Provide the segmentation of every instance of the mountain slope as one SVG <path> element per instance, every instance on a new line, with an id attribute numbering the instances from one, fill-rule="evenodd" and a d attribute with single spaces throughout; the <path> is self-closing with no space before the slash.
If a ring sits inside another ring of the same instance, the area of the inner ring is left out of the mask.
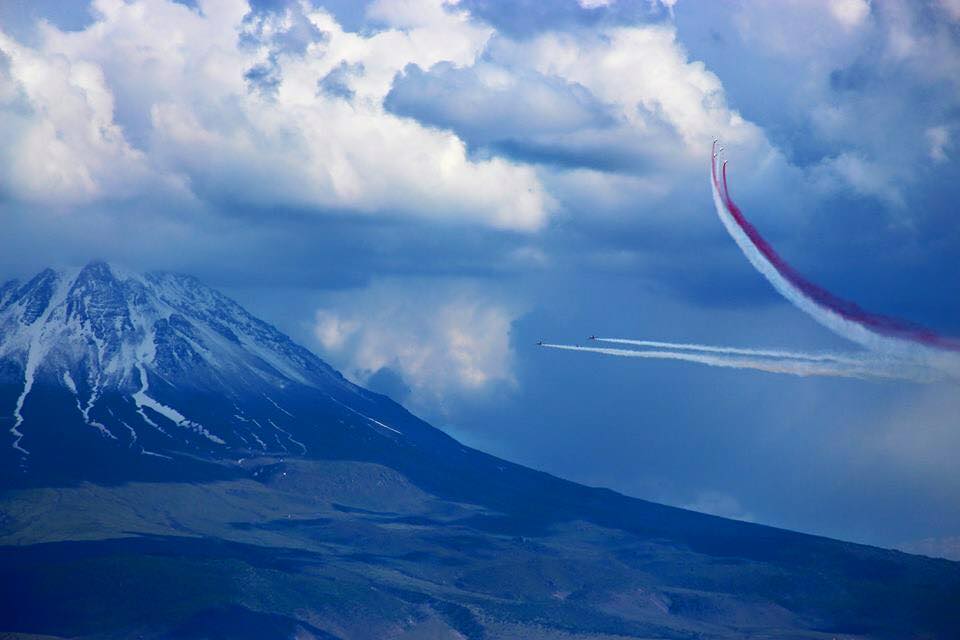
<path id="1" fill-rule="evenodd" d="M 251 452 L 307 454 L 311 446 L 324 450 L 326 431 L 348 429 L 364 431 L 362 437 L 396 441 L 404 435 L 375 416 L 384 400 L 351 384 L 321 360 L 227 298 L 189 277 L 170 274 L 133 274 L 102 263 L 92 263 L 77 271 L 44 271 L 26 283 L 7 282 L 0 292 L 0 411 L 8 424 L 9 446 L 0 447 L 0 459 L 12 482 L 42 482 L 53 474 L 60 479 L 99 477 L 106 473 L 99 461 L 104 455 L 119 461 L 109 471 L 117 479 L 140 476 L 145 469 L 199 470 L 197 457 L 216 460 Z M 302 418 L 308 413 L 315 426 Z"/>
<path id="2" fill-rule="evenodd" d="M 466 448 L 386 398 L 357 387 L 313 355 L 230 300 L 187 276 L 129 273 L 101 262 L 73 271 L 44 271 L 28 282 L 0 286 L 0 421 L 6 441 L 0 449 L 0 573 L 8 577 L 0 594 L 0 630 L 86 637 L 237 637 L 501 637 L 825 637 L 819 634 L 946 638 L 960 626 L 960 565 L 678 510 L 571 483 Z M 197 580 L 206 591 L 183 587 Z"/>

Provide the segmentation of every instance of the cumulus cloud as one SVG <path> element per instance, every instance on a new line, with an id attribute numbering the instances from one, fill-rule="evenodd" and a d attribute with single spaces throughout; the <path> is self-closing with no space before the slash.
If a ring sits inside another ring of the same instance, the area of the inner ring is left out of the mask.
<path id="1" fill-rule="evenodd" d="M 868 0 L 830 0 L 828 7 L 831 14 L 837 21 L 847 29 L 851 29 L 857 27 L 866 19 L 870 12 L 870 6 Z"/>
<path id="2" fill-rule="evenodd" d="M 198 11 L 164 0 L 96 0 L 96 22 L 81 31 L 63 32 L 48 26 L 36 51 L 5 37 L 0 44 L 10 62 L 5 95 L 23 94 L 30 110 L 20 109 L 12 128 L 19 132 L 16 165 L 5 172 L 9 190 L 25 198 L 43 197 L 70 204 L 121 195 L 123 187 L 144 181 L 131 179 L 131 173 L 183 180 L 200 200 L 209 203 L 410 216 L 477 223 L 505 229 L 532 230 L 545 224 L 551 204 L 533 169 L 499 158 L 471 160 L 460 138 L 387 113 L 381 104 L 395 74 L 407 64 L 472 64 L 491 32 L 438 0 L 384 0 L 371 6 L 370 14 L 392 25 L 368 36 L 344 31 L 330 14 L 292 3 L 279 15 L 257 16 L 244 1 L 207 0 Z M 341 96 L 317 91 L 318 82 L 342 68 L 363 70 L 341 80 Z M 136 147 L 123 134 L 131 130 Z"/>
<path id="3" fill-rule="evenodd" d="M 862 36 L 855 28 L 863 22 L 869 13 L 869 6 L 862 0 L 787 0 L 776 4 L 766 3 L 761 0 L 748 0 L 731 9 L 732 25 L 740 39 L 752 46 L 783 57 L 798 60 L 797 56 L 809 56 L 825 49 L 841 56 L 847 50 L 855 49 L 854 45 Z"/>
<path id="4" fill-rule="evenodd" d="M 454 130 L 467 141 L 528 162 L 640 173 L 656 164 L 674 169 L 679 165 L 701 162 L 705 149 L 713 138 L 721 135 L 727 144 L 756 150 L 764 145 L 763 134 L 727 106 L 721 83 L 702 63 L 690 60 L 670 26 L 642 25 L 604 29 L 588 33 L 550 32 L 520 41 L 500 36 L 491 40 L 481 61 L 467 68 L 441 64 L 427 70 L 411 67 L 398 77 L 386 103 L 388 108 L 430 124 Z"/>
<path id="5" fill-rule="evenodd" d="M 872 162 L 860 155 L 852 153 L 845 153 L 836 157 L 826 159 L 809 172 L 821 187 L 828 190 L 852 190 L 862 196 L 877 198 L 890 205 L 900 207 L 904 206 L 904 198 L 891 171 L 891 167 Z"/>
<path id="6" fill-rule="evenodd" d="M 697 215 L 688 198 L 689 184 L 702 182 L 705 155 L 713 137 L 721 137 L 737 158 L 742 174 L 754 183 L 784 170 L 784 161 L 769 144 L 763 132 L 728 105 L 721 81 L 702 63 L 691 58 L 677 38 L 676 29 L 668 24 L 639 24 L 582 31 L 547 31 L 519 39 L 500 33 L 491 38 L 479 62 L 463 67 L 442 63 L 427 69 L 410 66 L 396 78 L 385 104 L 392 111 L 456 133 L 481 155 L 503 156 L 540 167 L 539 177 L 569 224 L 586 227 L 602 219 L 607 223 L 662 228 L 667 219 L 693 222 L 692 232 L 696 233 L 712 220 Z"/>
<path id="7" fill-rule="evenodd" d="M 606 107 L 583 86 L 555 76 L 545 76 L 533 70 L 507 67 L 486 62 L 480 62 L 470 67 L 457 67 L 448 63 L 437 64 L 427 72 L 416 66 L 409 66 L 395 81 L 385 103 L 388 109 L 398 114 L 413 117 L 425 123 L 453 130 L 470 142 L 483 145 L 513 139 L 578 131 L 587 128 L 605 127 L 613 124 L 613 119 L 607 112 Z"/>
<path id="8" fill-rule="evenodd" d="M 759 132 L 726 106 L 721 81 L 700 62 L 690 61 L 676 39 L 676 32 L 672 27 L 652 25 L 637 27 L 622 27 L 584 36 L 552 33 L 508 48 L 502 55 L 513 64 L 522 64 L 522 60 L 543 74 L 558 76 L 586 87 L 601 100 L 616 107 L 626 122 L 640 129 L 650 129 L 654 120 L 661 119 L 670 125 L 689 150 L 696 148 L 702 157 L 701 145 L 719 135 L 731 143 L 743 142 Z"/>
<path id="9" fill-rule="evenodd" d="M 542 230 L 556 212 L 576 213 L 577 199 L 562 201 L 585 181 L 571 169 L 632 174 L 641 182 L 672 184 L 668 172 L 699 167 L 705 146 L 715 134 L 760 154 L 768 148 L 760 131 L 726 106 L 721 82 L 701 63 L 690 60 L 669 25 L 608 26 L 594 33 L 549 33 L 514 41 L 471 13 L 472 5 L 429 0 L 378 0 L 365 9 L 376 30 L 347 30 L 330 11 L 297 1 L 252 7 L 242 0 L 207 0 L 193 8 L 166 0 L 95 0 L 90 10 L 95 20 L 84 28 L 65 32 L 47 24 L 33 49 L 8 38 L 3 41 L 18 57 L 61 69 L 63 89 L 91 102 L 83 114 L 68 100 L 56 109 L 21 108 L 14 129 L 33 155 L 11 146 L 9 153 L 23 159 L 3 175 L 7 191 L 24 200 L 42 197 L 70 207 L 150 192 L 139 206 L 155 209 L 160 201 L 175 202 L 176 215 L 202 210 L 219 216 L 252 211 L 415 218 L 444 223 L 463 222 L 512 231 Z M 10 112 L 43 96 L 24 94 L 22 79 L 9 82 Z"/>
<path id="10" fill-rule="evenodd" d="M 375 283 L 358 295 L 339 298 L 338 303 L 318 309 L 315 316 L 314 333 L 323 351 L 349 375 L 359 382 L 380 381 L 396 386 L 401 383 L 411 389 L 413 405 L 435 412 L 456 395 L 481 393 L 498 384 L 512 385 L 514 381 L 512 365 L 514 356 L 509 338 L 511 323 L 522 311 L 517 305 L 497 299 L 466 282 L 421 284 Z"/>
<path id="11" fill-rule="evenodd" d="M 0 138 L 3 142 L 0 158 L 0 182 L 9 196 L 31 203 L 54 205 L 89 202 L 104 198 L 121 198 L 136 192 L 152 176 L 145 155 L 127 142 L 120 127 L 114 121 L 114 100 L 100 67 L 84 60 L 45 56 L 21 45 L 0 33 Z"/>
<path id="12" fill-rule="evenodd" d="M 950 129 L 945 126 L 935 126 L 927 129 L 925 133 L 929 146 L 929 156 L 935 163 L 942 163 L 948 161 L 947 149 L 951 144 L 951 136 Z"/>
<path id="13" fill-rule="evenodd" d="M 960 0 L 938 0 L 938 3 L 951 19 L 955 21 L 960 21 Z"/>

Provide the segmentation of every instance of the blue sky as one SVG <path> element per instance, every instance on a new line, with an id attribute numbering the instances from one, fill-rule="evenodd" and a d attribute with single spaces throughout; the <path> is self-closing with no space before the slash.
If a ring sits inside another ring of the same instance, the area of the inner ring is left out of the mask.
<path id="1" fill-rule="evenodd" d="M 670 362 L 619 360 L 535 349 L 536 339 L 581 342 L 588 334 L 807 350 L 849 348 L 778 296 L 744 259 L 713 213 L 708 178 L 710 141 L 720 136 L 727 147 L 734 196 L 758 227 L 802 273 L 867 308 L 960 336 L 960 229 L 956 204 L 960 192 L 960 3 L 954 0 L 673 1 L 442 2 L 438 0 L 316 1 L 256 0 L 97 0 L 91 3 L 5 2 L 0 7 L 0 214 L 6 238 L 0 272 L 12 276 L 99 256 L 138 268 L 188 271 L 223 289 L 306 344 L 357 381 L 390 393 L 418 413 L 477 447 L 566 477 L 673 504 L 871 543 L 960 550 L 960 481 L 952 458 L 960 443 L 960 397 L 954 385 L 799 378 Z"/>

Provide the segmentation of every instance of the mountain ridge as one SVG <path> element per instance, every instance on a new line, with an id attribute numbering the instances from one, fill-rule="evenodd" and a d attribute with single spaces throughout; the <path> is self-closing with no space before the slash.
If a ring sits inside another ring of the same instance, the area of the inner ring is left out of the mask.
<path id="1" fill-rule="evenodd" d="M 256 391 L 272 402 L 267 389 L 295 384 L 331 392 L 361 392 L 323 361 L 232 301 L 190 276 L 160 272 L 140 275 L 103 262 L 92 262 L 81 269 L 43 271 L 25 283 L 10 281 L 0 288 L 0 380 L 10 385 L 22 380 L 22 387 L 13 404 L 12 447 L 25 458 L 30 455 L 23 434 L 24 410 L 36 381 L 72 392 L 85 424 L 98 430 L 103 437 L 116 440 L 129 435 L 133 445 L 148 427 L 168 436 L 169 422 L 185 428 L 216 445 L 231 447 L 249 446 L 270 450 L 259 434 L 239 423 L 217 435 L 181 410 L 156 398 L 150 387 L 175 387 L 234 395 Z M 91 418 L 103 393 L 126 395 L 133 404 L 140 419 Z M 233 423 L 250 422 L 242 413 L 233 414 Z M 287 451 L 291 442 L 277 444 Z"/>

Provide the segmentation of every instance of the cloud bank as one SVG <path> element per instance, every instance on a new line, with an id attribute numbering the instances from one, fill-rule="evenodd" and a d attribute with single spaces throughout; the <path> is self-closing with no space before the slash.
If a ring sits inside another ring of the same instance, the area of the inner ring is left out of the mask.
<path id="1" fill-rule="evenodd" d="M 293 3 L 281 12 L 255 13 L 244 1 L 201 2 L 196 10 L 164 0 L 98 0 L 91 8 L 96 21 L 84 30 L 67 32 L 46 26 L 36 50 L 5 36 L 0 41 L 4 71 L 2 89 L 6 148 L 5 191 L 17 200 L 64 206 L 101 203 L 158 189 L 161 196 L 186 197 L 198 207 L 240 205 L 264 209 L 284 207 L 325 212 L 419 216 L 530 232 L 543 225 L 552 204 L 533 170 L 500 158 L 470 159 L 458 137 L 390 114 L 381 105 L 395 74 L 408 64 L 471 64 L 492 32 L 471 22 L 464 12 L 446 10 L 436 2 L 378 2 L 367 11 L 393 27 L 368 35 L 347 32 L 325 11 Z M 325 89 L 323 80 L 338 72 L 347 96 Z"/>

